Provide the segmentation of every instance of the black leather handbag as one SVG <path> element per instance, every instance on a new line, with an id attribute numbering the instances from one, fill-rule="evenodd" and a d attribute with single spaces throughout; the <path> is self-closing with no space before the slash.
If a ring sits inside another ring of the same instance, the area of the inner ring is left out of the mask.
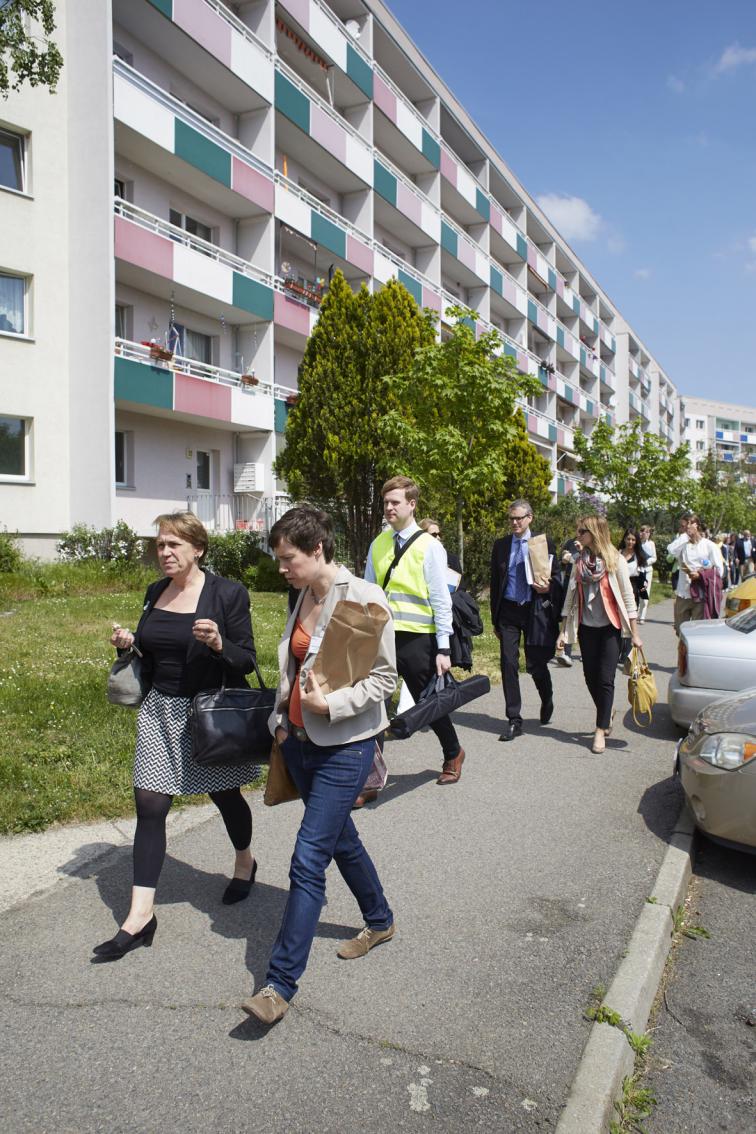
<path id="1" fill-rule="evenodd" d="M 255 661 L 254 669 L 260 688 L 256 689 L 248 687 L 230 688 L 223 684 L 220 689 L 201 691 L 193 699 L 190 711 L 190 721 L 193 761 L 203 767 L 237 766 L 248 763 L 269 763 L 273 740 L 268 727 L 268 720 L 274 706 L 275 690 L 265 686 L 259 669 Z"/>
<path id="2" fill-rule="evenodd" d="M 406 739 L 422 728 L 427 726 L 465 704 L 490 692 L 490 679 L 482 675 L 475 676 L 458 683 L 449 672 L 442 677 L 433 677 L 415 705 L 396 717 L 390 722 L 389 730 L 396 739 Z"/>

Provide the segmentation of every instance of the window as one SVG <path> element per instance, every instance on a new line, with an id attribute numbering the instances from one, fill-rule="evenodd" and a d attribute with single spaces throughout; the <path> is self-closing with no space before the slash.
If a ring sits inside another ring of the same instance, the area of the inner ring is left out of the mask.
<path id="1" fill-rule="evenodd" d="M 123 339 L 132 339 L 131 329 L 132 315 L 133 308 L 122 304 L 116 303 L 115 308 L 115 337 Z"/>
<path id="2" fill-rule="evenodd" d="M 691 419 L 686 417 L 684 420 L 684 428 L 689 428 L 691 423 Z"/>
<path id="3" fill-rule="evenodd" d="M 117 177 L 114 180 L 114 195 L 125 200 L 125 181 Z"/>
<path id="4" fill-rule="evenodd" d="M 185 357 L 196 361 L 210 365 L 212 364 L 212 341 L 211 336 L 190 330 L 185 328 L 184 337 L 184 349 L 183 353 Z"/>
<path id="5" fill-rule="evenodd" d="M 183 229 L 187 232 L 209 242 L 212 242 L 212 228 L 193 218 L 174 209 L 170 209 L 169 217 L 170 223 L 175 225 Z"/>
<path id="6" fill-rule="evenodd" d="M 210 491 L 210 452 L 197 450 L 197 462 L 196 485 L 197 489 L 201 491 Z"/>
<path id="7" fill-rule="evenodd" d="M 22 276 L 0 273 L 0 332 L 22 335 L 27 333 L 26 302 L 26 292 L 27 280 Z"/>
<path id="8" fill-rule="evenodd" d="M 705 429 L 706 424 L 705 419 L 696 419 L 696 429 L 701 430 Z"/>
<path id="9" fill-rule="evenodd" d="M 703 451 L 705 448 L 705 442 L 700 440 L 696 442 L 696 449 L 699 451 Z"/>
<path id="10" fill-rule="evenodd" d="M 21 135 L 0 129 L 0 186 L 20 192 L 25 191 L 25 138 Z"/>
<path id="11" fill-rule="evenodd" d="M 0 415 L 0 476 L 26 479 L 30 476 L 29 463 L 29 420 L 18 417 Z"/>
<path id="12" fill-rule="evenodd" d="M 124 431 L 115 431 L 115 479 L 116 485 L 122 485 L 127 483 L 126 472 L 126 437 Z"/>

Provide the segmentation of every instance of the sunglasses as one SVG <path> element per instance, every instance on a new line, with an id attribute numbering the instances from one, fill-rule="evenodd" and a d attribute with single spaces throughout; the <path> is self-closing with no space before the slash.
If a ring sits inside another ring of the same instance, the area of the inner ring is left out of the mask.
<path id="1" fill-rule="evenodd" d="M 442 535 L 443 534 L 439 531 L 435 532 L 431 532 L 429 533 L 432 537 L 437 539 L 441 539 Z"/>
<path id="2" fill-rule="evenodd" d="M 586 533 L 590 534 L 590 530 L 585 528 L 578 528 L 577 530 L 577 534 L 580 535 L 586 534 Z"/>

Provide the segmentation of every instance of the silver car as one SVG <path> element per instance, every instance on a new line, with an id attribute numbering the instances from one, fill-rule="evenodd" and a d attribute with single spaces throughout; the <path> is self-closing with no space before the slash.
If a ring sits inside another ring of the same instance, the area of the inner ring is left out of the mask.
<path id="1" fill-rule="evenodd" d="M 736 692 L 756 685 L 756 606 L 747 609 L 725 621 L 697 621 L 683 623 L 680 629 L 677 672 L 670 678 L 668 689 L 668 703 L 673 722 L 687 729 L 701 709 L 728 691 Z"/>
<path id="2" fill-rule="evenodd" d="M 678 745 L 677 766 L 686 798 L 698 827 L 712 839 L 756 854 L 756 687 L 712 702 L 696 717 L 687 736 Z"/>

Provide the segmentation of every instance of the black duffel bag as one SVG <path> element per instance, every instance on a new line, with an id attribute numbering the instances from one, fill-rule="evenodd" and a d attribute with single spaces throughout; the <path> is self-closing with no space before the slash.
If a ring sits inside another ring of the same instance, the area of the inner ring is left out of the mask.
<path id="1" fill-rule="evenodd" d="M 260 688 L 256 689 L 248 687 L 230 688 L 223 684 L 220 689 L 201 691 L 193 699 L 190 711 L 190 720 L 193 761 L 203 767 L 237 766 L 248 763 L 269 763 L 273 740 L 268 727 L 268 720 L 274 707 L 275 690 L 265 686 L 259 669 L 255 661 L 254 669 Z"/>
<path id="2" fill-rule="evenodd" d="M 490 679 L 483 675 L 473 676 L 461 682 L 457 681 L 449 672 L 441 677 L 433 677 L 415 705 L 390 721 L 389 730 L 396 739 L 407 739 L 419 730 L 430 725 L 465 704 L 490 692 Z"/>

